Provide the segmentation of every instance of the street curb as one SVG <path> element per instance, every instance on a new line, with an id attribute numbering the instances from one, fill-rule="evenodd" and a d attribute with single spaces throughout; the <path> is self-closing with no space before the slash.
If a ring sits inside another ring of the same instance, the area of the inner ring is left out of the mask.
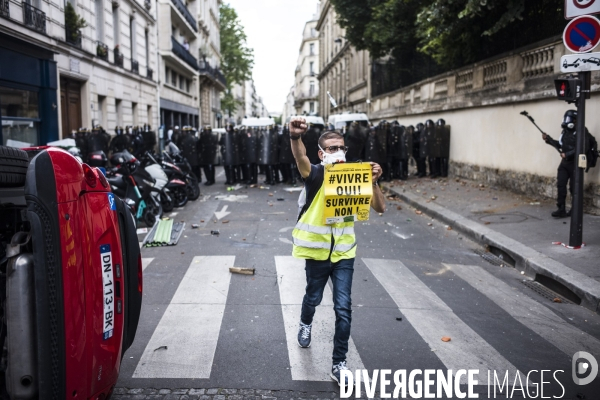
<path id="1" fill-rule="evenodd" d="M 510 255 L 516 261 L 516 268 L 525 271 L 526 275 L 533 277 L 538 274 L 550 277 L 567 287 L 581 298 L 581 305 L 595 312 L 600 312 L 600 283 L 585 274 L 580 273 L 549 257 L 519 242 L 444 207 L 433 203 L 427 203 L 423 198 L 408 191 L 387 186 L 386 189 L 399 196 L 402 200 L 430 216 L 451 226 L 455 230 L 482 244 L 496 247 Z"/>

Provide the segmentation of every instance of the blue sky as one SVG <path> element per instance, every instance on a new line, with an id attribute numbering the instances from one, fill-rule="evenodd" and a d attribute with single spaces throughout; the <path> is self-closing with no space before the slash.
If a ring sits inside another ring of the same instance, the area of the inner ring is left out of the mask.
<path id="1" fill-rule="evenodd" d="M 262 97 L 269 112 L 281 112 L 289 90 L 294 82 L 294 71 L 296 66 L 304 25 L 316 14 L 318 1 L 314 0 L 223 0 L 236 10 L 248 36 L 248 46 L 254 49 L 255 61 L 253 75 L 258 95 Z"/>

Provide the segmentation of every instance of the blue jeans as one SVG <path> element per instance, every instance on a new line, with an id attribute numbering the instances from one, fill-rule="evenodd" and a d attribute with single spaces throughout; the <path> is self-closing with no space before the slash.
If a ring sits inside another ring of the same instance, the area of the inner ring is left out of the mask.
<path id="1" fill-rule="evenodd" d="M 329 260 L 324 261 L 312 260 L 307 259 L 305 268 L 307 281 L 306 292 L 302 302 L 301 321 L 305 324 L 312 324 L 313 317 L 317 306 L 321 303 L 324 290 L 329 278 L 332 280 L 334 309 L 336 317 L 333 355 L 332 359 L 334 364 L 346 360 L 346 355 L 348 351 L 348 343 L 350 335 L 351 323 L 351 291 L 354 268 L 354 259 L 346 259 L 333 263 Z"/>

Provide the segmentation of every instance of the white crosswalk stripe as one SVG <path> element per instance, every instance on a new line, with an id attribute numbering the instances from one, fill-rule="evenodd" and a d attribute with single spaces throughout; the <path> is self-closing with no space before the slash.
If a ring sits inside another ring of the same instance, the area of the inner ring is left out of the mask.
<path id="1" fill-rule="evenodd" d="M 333 340 L 335 328 L 335 314 L 333 308 L 332 293 L 328 285 L 326 286 L 322 302 L 314 315 L 312 334 L 312 342 L 310 348 L 300 348 L 297 342 L 297 336 L 300 318 L 302 300 L 305 292 L 306 278 L 304 267 L 306 263 L 302 260 L 287 256 L 275 256 L 281 304 L 283 314 L 288 352 L 293 380 L 302 381 L 331 381 L 330 375 L 332 364 Z M 348 365 L 352 370 L 365 368 L 352 339 L 350 337 L 347 358 Z"/>
<path id="2" fill-rule="evenodd" d="M 503 309 L 515 319 L 551 343 L 569 356 L 583 350 L 595 354 L 600 350 L 600 341 L 566 322 L 547 307 L 524 295 L 517 295 L 510 286 L 481 268 L 476 266 L 444 264 L 462 279 L 468 283 Z"/>
<path id="3" fill-rule="evenodd" d="M 149 258 L 142 258 L 142 270 L 145 270 L 150 264 L 154 259 L 155 258 L 151 257 Z"/>
<path id="4" fill-rule="evenodd" d="M 209 378 L 217 345 L 231 278 L 229 268 L 234 266 L 235 256 L 203 256 L 194 258 L 190 266 L 146 347 L 133 375 L 134 378 Z"/>
<path id="5" fill-rule="evenodd" d="M 456 371 L 460 369 L 480 369 L 480 376 L 487 376 L 489 371 L 508 371 L 510 376 L 514 376 L 518 370 L 514 366 L 470 327 L 459 318 L 445 302 L 441 299 L 401 262 L 396 260 L 370 259 L 362 258 L 366 265 L 395 302 L 399 309 L 418 333 L 428 344 L 446 367 L 450 370 Z M 441 342 L 443 335 L 451 338 L 450 342 Z M 466 377 L 462 376 L 461 383 L 466 383 Z"/>

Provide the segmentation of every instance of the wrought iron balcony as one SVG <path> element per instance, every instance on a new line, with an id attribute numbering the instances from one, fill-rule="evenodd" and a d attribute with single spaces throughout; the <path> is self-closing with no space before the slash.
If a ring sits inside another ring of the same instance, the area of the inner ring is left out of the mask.
<path id="1" fill-rule="evenodd" d="M 106 61 L 108 61 L 108 54 L 109 50 L 107 45 L 99 41 L 97 41 L 97 46 L 96 51 L 97 57 L 98 57 Z"/>
<path id="2" fill-rule="evenodd" d="M 146 9 L 146 10 L 150 11 L 152 6 L 152 4 L 151 0 L 146 0 L 144 1 L 144 5 Z"/>
<path id="3" fill-rule="evenodd" d="M 147 73 L 146 77 L 151 80 L 153 79 L 153 70 L 151 68 L 147 68 Z"/>
<path id="4" fill-rule="evenodd" d="M 65 32 L 65 38 L 66 42 L 74 46 L 81 48 L 82 46 L 82 35 L 80 30 L 78 30 L 74 31 L 66 27 Z"/>
<path id="5" fill-rule="evenodd" d="M 208 77 L 212 80 L 220 83 L 224 86 L 228 85 L 227 84 L 226 79 L 219 69 L 212 67 L 208 61 L 200 61 L 199 66 L 200 75 L 204 75 Z"/>
<path id="6" fill-rule="evenodd" d="M 115 48 L 114 51 L 114 64 L 118 66 L 123 67 L 124 57 L 124 55 L 120 53 L 120 52 L 118 48 Z"/>
<path id="7" fill-rule="evenodd" d="M 11 18 L 10 17 L 9 0 L 0 0 L 0 16 L 7 18 Z"/>
<path id="8" fill-rule="evenodd" d="M 134 73 L 139 74 L 139 65 L 138 61 L 132 60 L 131 61 L 131 71 Z"/>
<path id="9" fill-rule="evenodd" d="M 189 23 L 195 32 L 198 32 L 197 23 L 196 19 L 195 19 L 187 8 L 185 4 L 180 0 L 171 0 L 172 2 L 180 13 L 184 16 L 185 20 Z"/>
<path id="10" fill-rule="evenodd" d="M 199 68 L 197 60 L 186 50 L 184 46 L 180 43 L 172 36 L 172 50 L 174 54 L 196 70 L 200 69 Z"/>
<path id="11" fill-rule="evenodd" d="M 24 21 L 25 25 L 45 34 L 46 32 L 46 14 L 40 10 L 34 7 L 27 3 L 22 3 L 23 10 L 24 16 Z"/>

